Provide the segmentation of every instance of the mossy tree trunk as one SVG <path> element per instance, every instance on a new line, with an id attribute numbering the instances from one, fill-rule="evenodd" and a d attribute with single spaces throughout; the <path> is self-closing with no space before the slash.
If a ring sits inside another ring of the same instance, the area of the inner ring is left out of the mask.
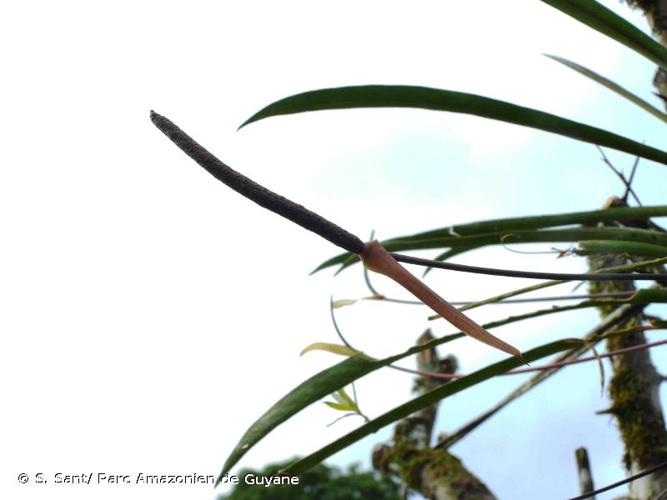
<path id="1" fill-rule="evenodd" d="M 663 45 L 667 46 L 667 0 L 626 0 L 628 4 L 643 11 L 655 36 Z M 659 68 L 656 72 L 653 83 L 659 93 L 663 98 L 667 110 L 667 71 Z"/>
<path id="2" fill-rule="evenodd" d="M 440 500 L 496 500 L 494 496 L 482 481 L 466 469 L 461 460 L 444 450 L 431 448 L 432 433 L 437 411 L 437 405 L 431 405 L 396 424 L 392 445 L 380 444 L 374 448 L 372 459 L 374 468 L 386 474 L 398 476 L 407 487 L 420 493 L 429 499 Z M 457 368 L 456 358 L 449 356 L 440 360 L 434 348 L 418 353 L 418 370 L 441 373 L 454 373 Z M 415 380 L 415 392 L 422 394 L 430 391 L 447 381 L 420 376 Z M 434 338 L 428 329 L 418 340 L 418 344 L 423 344 Z"/>
<path id="3" fill-rule="evenodd" d="M 612 358 L 613 375 L 610 381 L 609 390 L 611 405 L 608 412 L 615 417 L 625 447 L 624 462 L 626 469 L 632 474 L 667 461 L 667 434 L 659 394 L 659 386 L 661 379 L 651 361 L 649 350 L 641 350 Z M 654 499 L 667 488 L 667 471 L 662 470 L 634 481 L 630 485 L 631 499 Z M 607 341 L 607 351 L 615 350 L 646 343 L 645 333 L 636 332 L 609 337 Z M 631 291 L 636 289 L 631 281 L 615 282 L 590 282 L 590 293 Z M 599 255 L 589 257 L 591 270 L 626 263 L 629 257 L 622 255 Z M 639 326 L 644 319 L 641 312 L 619 327 Z M 614 197 L 604 207 L 609 209 L 626 205 L 623 201 Z M 617 306 L 611 305 L 598 308 L 603 318 L 611 313 Z M 646 222 L 634 221 L 631 225 L 648 227 Z"/>

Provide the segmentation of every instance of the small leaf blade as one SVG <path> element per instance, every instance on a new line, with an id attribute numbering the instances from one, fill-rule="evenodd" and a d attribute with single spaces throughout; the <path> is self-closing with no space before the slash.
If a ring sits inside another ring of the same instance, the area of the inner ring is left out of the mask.
<path id="1" fill-rule="evenodd" d="M 311 344 L 302 350 L 300 354 L 302 356 L 307 353 L 313 351 L 323 351 L 343 356 L 349 356 L 362 355 L 361 352 L 344 345 L 329 343 L 321 342 L 317 342 Z"/>
<path id="2" fill-rule="evenodd" d="M 656 108 L 646 101 L 616 83 L 597 73 L 587 68 L 567 59 L 555 55 L 543 54 L 546 56 L 587 77 L 623 97 L 660 120 L 667 123 L 667 115 Z"/>
<path id="3" fill-rule="evenodd" d="M 325 404 L 333 409 L 341 411 L 353 411 L 356 409 L 348 404 L 326 401 L 325 400 Z"/>

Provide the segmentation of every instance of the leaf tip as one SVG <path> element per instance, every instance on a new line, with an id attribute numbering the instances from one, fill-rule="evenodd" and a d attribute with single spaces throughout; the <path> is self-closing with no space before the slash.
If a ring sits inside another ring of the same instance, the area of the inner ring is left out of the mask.
<path id="1" fill-rule="evenodd" d="M 255 116 L 257 115 L 252 115 L 251 117 L 246 120 L 237 128 L 237 132 L 239 131 L 246 126 L 255 121 L 256 121 Z"/>

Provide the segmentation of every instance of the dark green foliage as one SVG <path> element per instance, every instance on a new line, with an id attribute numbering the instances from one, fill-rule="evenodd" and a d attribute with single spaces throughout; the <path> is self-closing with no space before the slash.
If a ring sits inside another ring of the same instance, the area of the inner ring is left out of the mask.
<path id="1" fill-rule="evenodd" d="M 327 500 L 367 499 L 388 500 L 400 500 L 399 487 L 393 480 L 373 472 L 364 472 L 359 470 L 357 466 L 350 466 L 347 471 L 342 471 L 338 467 L 321 464 L 316 466 L 299 476 L 299 485 L 272 486 L 268 488 L 263 486 L 249 485 L 244 482 L 244 477 L 250 473 L 261 476 L 271 476 L 295 461 L 295 459 L 280 463 L 270 464 L 260 471 L 248 469 L 241 470 L 238 474 L 239 481 L 230 494 L 218 496 L 218 500 L 308 500 L 312 499 Z"/>

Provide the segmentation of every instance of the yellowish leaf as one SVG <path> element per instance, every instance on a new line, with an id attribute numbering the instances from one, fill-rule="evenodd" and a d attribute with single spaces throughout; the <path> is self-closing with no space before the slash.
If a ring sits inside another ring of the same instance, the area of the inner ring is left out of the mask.
<path id="1" fill-rule="evenodd" d="M 324 351 L 343 356 L 353 356 L 361 353 L 358 351 L 343 345 L 321 342 L 317 342 L 312 344 L 311 344 L 302 350 L 300 354 L 302 356 L 307 352 L 319 350 Z"/>
<path id="2" fill-rule="evenodd" d="M 355 408 L 349 406 L 349 405 L 333 402 L 325 401 L 324 403 L 330 407 L 337 410 L 344 411 L 355 411 Z"/>
<path id="3" fill-rule="evenodd" d="M 358 300 L 348 299 L 339 299 L 332 302 L 332 308 L 335 309 L 355 304 Z"/>

